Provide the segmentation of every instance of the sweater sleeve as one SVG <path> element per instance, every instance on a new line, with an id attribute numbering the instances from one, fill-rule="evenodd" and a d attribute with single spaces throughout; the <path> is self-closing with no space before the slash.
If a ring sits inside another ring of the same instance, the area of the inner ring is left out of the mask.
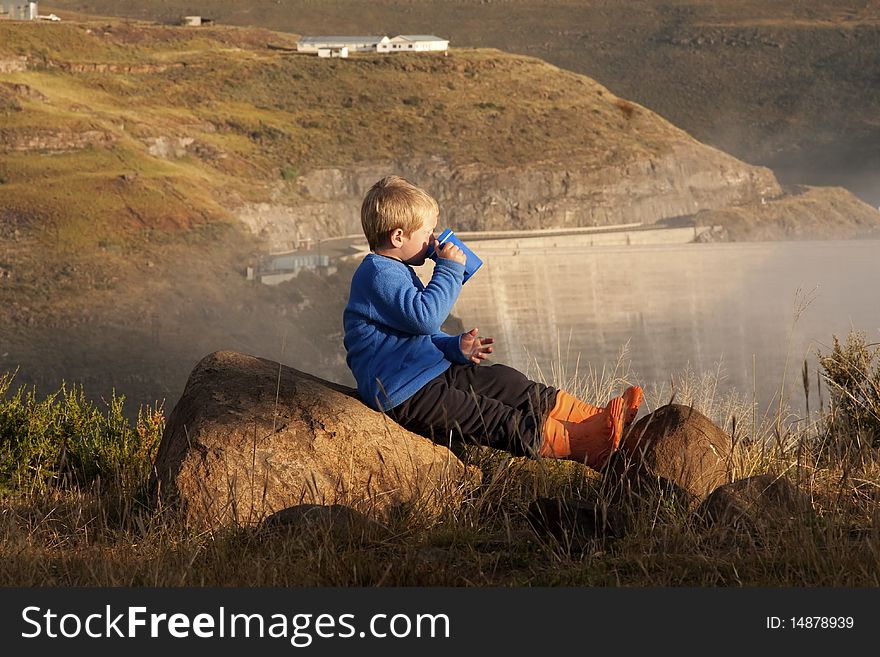
<path id="1" fill-rule="evenodd" d="M 431 336 L 432 343 L 438 347 L 449 361 L 460 364 L 467 364 L 469 361 L 462 352 L 460 344 L 461 336 L 451 336 L 441 331 Z"/>
<path id="2" fill-rule="evenodd" d="M 424 288 L 414 285 L 408 271 L 404 267 L 383 270 L 372 282 L 373 289 L 372 304 L 376 315 L 375 319 L 396 330 L 415 335 L 433 335 L 439 332 L 441 324 L 448 317 L 461 290 L 464 269 L 464 265 L 447 259 L 441 259 L 436 265 L 430 282 Z"/>

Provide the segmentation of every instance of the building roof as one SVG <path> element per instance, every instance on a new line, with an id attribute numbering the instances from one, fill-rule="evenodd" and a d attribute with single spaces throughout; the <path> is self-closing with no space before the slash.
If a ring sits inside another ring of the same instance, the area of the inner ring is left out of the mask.
<path id="1" fill-rule="evenodd" d="M 423 41 L 448 41 L 447 39 L 443 39 L 434 35 L 398 35 L 391 40 Z"/>
<path id="2" fill-rule="evenodd" d="M 384 37 L 372 35 L 374 36 L 304 36 L 299 38 L 299 43 L 379 43 Z"/>

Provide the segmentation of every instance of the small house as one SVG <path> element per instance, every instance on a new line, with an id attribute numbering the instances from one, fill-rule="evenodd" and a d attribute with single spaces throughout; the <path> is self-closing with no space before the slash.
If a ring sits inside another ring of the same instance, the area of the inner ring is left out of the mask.
<path id="1" fill-rule="evenodd" d="M 196 26 L 194 27 L 211 25 L 215 22 L 213 19 L 201 16 L 186 16 L 181 19 L 181 24 L 185 26 Z"/>

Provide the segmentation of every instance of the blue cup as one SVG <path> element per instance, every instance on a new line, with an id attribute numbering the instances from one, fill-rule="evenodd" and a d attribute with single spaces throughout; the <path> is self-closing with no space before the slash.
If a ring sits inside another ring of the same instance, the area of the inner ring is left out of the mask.
<path id="1" fill-rule="evenodd" d="M 436 262 L 437 260 L 437 252 L 446 242 L 451 242 L 457 245 L 466 256 L 465 270 L 463 278 L 463 284 L 483 265 L 483 261 L 461 241 L 454 233 L 451 229 L 446 229 L 437 237 L 436 249 L 432 249 L 427 256 Z"/>

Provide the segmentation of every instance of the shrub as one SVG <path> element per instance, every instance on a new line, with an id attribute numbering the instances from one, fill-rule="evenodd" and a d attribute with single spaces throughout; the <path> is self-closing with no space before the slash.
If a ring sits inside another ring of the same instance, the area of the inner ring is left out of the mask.
<path id="1" fill-rule="evenodd" d="M 830 392 L 830 407 L 826 422 L 828 435 L 836 437 L 834 442 L 846 442 L 858 447 L 867 446 L 880 447 L 880 351 L 876 344 L 868 344 L 864 332 L 854 331 L 849 333 L 843 345 L 835 335 L 831 354 L 818 353 L 819 362 L 823 370 L 822 374 Z"/>
<path id="2" fill-rule="evenodd" d="M 113 394 L 105 409 L 100 409 L 87 399 L 81 386 L 62 384 L 59 390 L 39 401 L 35 387 L 28 392 L 23 385 L 14 393 L 10 393 L 13 376 L 7 373 L 0 376 L 0 491 L 14 491 L 40 493 L 57 486 L 86 486 L 94 484 L 113 486 L 131 492 L 146 484 L 154 455 L 164 429 L 164 417 L 160 408 L 140 408 L 134 428 L 123 413 L 124 397 Z"/>

